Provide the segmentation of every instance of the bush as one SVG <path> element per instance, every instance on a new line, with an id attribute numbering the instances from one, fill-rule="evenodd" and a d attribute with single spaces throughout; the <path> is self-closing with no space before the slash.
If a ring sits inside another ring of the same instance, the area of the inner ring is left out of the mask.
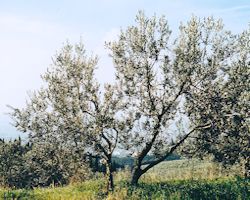
<path id="1" fill-rule="evenodd" d="M 77 181 L 82 181 L 86 179 L 91 176 L 90 170 L 88 168 L 88 162 L 78 154 L 73 153 L 65 148 L 61 148 L 57 145 L 52 143 L 48 143 L 30 144 L 31 143 L 22 144 L 21 140 L 20 138 L 13 141 L 4 142 L 6 141 L 0 139 L 0 185 L 4 187 L 17 188 L 31 188 L 41 186 L 43 187 L 53 185 L 63 185 L 67 184 L 71 181 L 77 177 Z"/>

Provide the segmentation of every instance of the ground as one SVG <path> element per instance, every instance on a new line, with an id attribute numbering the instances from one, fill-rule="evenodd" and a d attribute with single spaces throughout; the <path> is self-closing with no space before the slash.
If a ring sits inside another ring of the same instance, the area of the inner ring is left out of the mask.
<path id="1" fill-rule="evenodd" d="M 0 189 L 0 195 L 2 199 L 17 199 L 28 200 L 32 199 L 49 200 L 80 200 L 91 199 L 96 200 L 100 199 L 119 200 L 125 200 L 129 199 L 133 200 L 148 199 L 164 199 L 181 200 L 192 199 L 197 200 L 204 199 L 211 200 L 216 199 L 235 200 L 246 200 L 250 199 L 250 181 L 240 177 L 240 167 L 235 167 L 227 170 L 218 165 L 207 161 L 189 160 L 178 160 L 176 161 L 167 161 L 160 164 L 143 176 L 138 187 L 135 188 L 128 186 L 129 175 L 129 171 L 120 171 L 115 174 L 115 180 L 116 188 L 114 192 L 107 196 L 105 193 L 105 181 L 103 177 L 98 175 L 98 178 L 80 183 L 71 183 L 70 185 L 62 187 L 38 188 L 31 190 L 20 190 Z"/>

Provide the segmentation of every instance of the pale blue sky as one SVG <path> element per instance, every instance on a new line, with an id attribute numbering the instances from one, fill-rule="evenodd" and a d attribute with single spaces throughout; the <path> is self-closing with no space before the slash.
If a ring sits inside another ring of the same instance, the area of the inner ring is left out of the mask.
<path id="1" fill-rule="evenodd" d="M 5 113 L 9 111 L 6 106 L 8 104 L 18 107 L 24 106 L 28 91 L 35 90 L 41 86 L 40 74 L 42 74 L 51 63 L 51 58 L 66 39 L 72 42 L 78 41 L 82 37 L 88 51 L 100 55 L 99 70 L 97 76 L 101 83 L 107 82 L 113 80 L 113 71 L 112 63 L 108 57 L 103 46 L 105 40 L 111 40 L 115 38 L 120 28 L 124 28 L 128 25 L 133 24 L 135 16 L 138 10 L 144 10 L 147 15 L 165 15 L 169 21 L 170 26 L 174 33 L 177 32 L 180 21 L 185 21 L 189 19 L 192 14 L 199 16 L 208 16 L 212 15 L 217 18 L 222 18 L 227 28 L 235 32 L 239 32 L 248 26 L 250 19 L 250 0 L 141 0 L 59 0 L 45 0 L 41 1 L 29 0 L 10 0 L 6 1 L 0 0 L 0 105 L 0 137 L 12 137 L 20 134 L 9 124 L 11 120 Z"/>

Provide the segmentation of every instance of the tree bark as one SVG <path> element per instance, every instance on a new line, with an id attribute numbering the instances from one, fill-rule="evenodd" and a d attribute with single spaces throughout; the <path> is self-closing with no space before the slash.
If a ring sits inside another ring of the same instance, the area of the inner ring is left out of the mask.
<path id="1" fill-rule="evenodd" d="M 167 152 L 161 157 L 149 163 L 145 168 L 141 169 L 141 166 L 145 164 L 141 162 L 143 161 L 143 159 L 147 154 L 150 151 L 146 151 L 149 149 L 145 149 L 135 161 L 134 166 L 135 166 L 132 172 L 131 185 L 135 185 L 134 186 L 138 185 L 139 178 L 150 169 L 156 165 L 163 161 L 169 156 L 185 141 L 195 130 L 200 129 L 205 129 L 211 127 L 211 124 L 209 123 L 204 125 L 198 126 L 196 127 L 189 132 L 173 146 L 172 146 L 168 152 Z M 151 146 L 149 146 L 147 147 L 151 149 Z"/>
<path id="2" fill-rule="evenodd" d="M 246 178 L 250 178 L 250 158 L 248 157 L 247 157 L 244 164 L 244 177 Z"/>
<path id="3" fill-rule="evenodd" d="M 107 193 L 112 192 L 114 189 L 114 184 L 113 175 L 112 164 L 111 155 L 109 159 L 107 159 L 106 167 L 106 171 L 107 185 Z"/>
<path id="4" fill-rule="evenodd" d="M 143 174 L 141 169 L 139 168 L 141 167 L 136 167 L 132 170 L 131 185 L 133 186 L 137 186 L 138 184 L 139 179 L 141 176 Z"/>

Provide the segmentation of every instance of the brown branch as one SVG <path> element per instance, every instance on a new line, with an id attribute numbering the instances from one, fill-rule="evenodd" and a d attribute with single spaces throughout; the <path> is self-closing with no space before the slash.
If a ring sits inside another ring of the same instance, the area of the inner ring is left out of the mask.
<path id="1" fill-rule="evenodd" d="M 155 142 L 157 135 L 158 137 L 159 131 L 159 130 L 162 118 L 165 113 L 166 115 L 166 112 L 170 109 L 173 104 L 182 93 L 185 85 L 185 82 L 183 82 L 180 87 L 180 88 L 179 92 L 178 92 L 173 100 L 167 107 L 163 106 L 162 111 L 163 112 L 159 115 L 158 116 L 158 122 L 154 128 L 154 132 L 153 137 L 149 143 L 147 143 L 145 147 L 142 151 L 139 156 L 138 162 L 140 166 L 143 159 L 151 149 L 153 145 L 154 141 Z"/>
<path id="2" fill-rule="evenodd" d="M 153 145 L 154 141 L 155 143 L 156 138 L 159 133 L 159 129 L 162 117 L 162 115 L 159 115 L 158 118 L 158 122 L 156 126 L 154 128 L 154 132 L 153 137 L 149 143 L 148 144 L 147 142 L 145 147 L 140 154 L 139 157 L 138 162 L 139 160 L 139 165 L 140 165 L 143 159 L 151 149 Z"/>
<path id="3" fill-rule="evenodd" d="M 97 112 L 99 112 L 99 107 L 97 102 L 92 99 L 90 99 L 90 102 L 92 102 Z"/>
<path id="4" fill-rule="evenodd" d="M 101 144 L 97 142 L 96 144 L 99 149 L 103 152 L 107 159 L 108 158 L 110 157 L 110 155 L 106 150 Z"/>
<path id="5" fill-rule="evenodd" d="M 204 125 L 198 126 L 196 127 L 189 132 L 173 146 L 171 148 L 166 154 L 157 160 L 153 161 L 147 166 L 142 170 L 142 173 L 144 173 L 148 171 L 149 169 L 163 161 L 175 151 L 189 136 L 190 135 L 195 131 L 201 129 L 206 129 L 211 127 L 211 124 L 209 123 Z"/>
<path id="6" fill-rule="evenodd" d="M 146 69 L 147 86 L 147 89 L 151 105 L 151 110 L 154 111 L 155 109 L 155 103 L 152 97 L 151 90 L 152 86 L 150 82 L 150 70 L 148 64 L 145 66 L 147 66 Z M 153 63 L 152 66 L 154 65 Z"/>
<path id="7" fill-rule="evenodd" d="M 112 128 L 115 130 L 116 134 L 114 145 L 113 150 L 112 148 L 111 153 L 112 155 L 116 147 L 118 140 L 118 136 L 119 132 L 116 128 Z"/>
<path id="8" fill-rule="evenodd" d="M 107 138 L 103 132 L 102 131 L 101 136 L 107 143 L 109 147 L 109 149 L 111 149 L 111 145 L 112 145 L 111 141 Z"/>
<path id="9" fill-rule="evenodd" d="M 173 104 L 178 98 L 182 93 L 184 89 L 185 83 L 186 85 L 185 81 L 183 81 L 180 87 L 180 89 L 178 93 L 177 93 L 172 101 L 172 103 L 171 101 L 167 107 L 163 106 L 162 111 L 162 115 L 163 115 L 171 108 Z"/>
<path id="10" fill-rule="evenodd" d="M 95 117 L 93 114 L 86 110 L 85 111 L 81 105 L 80 107 L 82 112 L 87 114 L 93 117 Z"/>

